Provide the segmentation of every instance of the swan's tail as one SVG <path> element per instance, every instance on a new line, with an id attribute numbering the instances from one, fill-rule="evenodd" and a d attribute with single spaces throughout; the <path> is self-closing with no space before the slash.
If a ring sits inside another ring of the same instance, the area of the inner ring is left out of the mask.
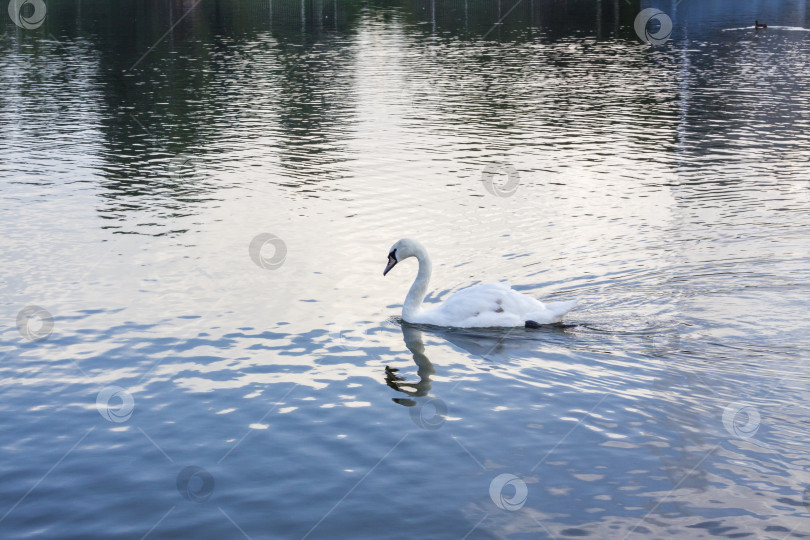
<path id="1" fill-rule="evenodd" d="M 546 305 L 547 309 L 551 312 L 555 318 L 555 322 L 559 322 L 565 314 L 566 314 L 575 307 L 578 303 L 580 299 L 573 299 L 575 300 L 547 303 Z"/>
<path id="2" fill-rule="evenodd" d="M 528 318 L 533 322 L 541 324 L 553 324 L 561 321 L 562 317 L 566 314 L 578 304 L 579 299 L 575 299 L 569 301 L 553 302 L 545 303 L 545 310 L 534 314 L 530 314 Z"/>

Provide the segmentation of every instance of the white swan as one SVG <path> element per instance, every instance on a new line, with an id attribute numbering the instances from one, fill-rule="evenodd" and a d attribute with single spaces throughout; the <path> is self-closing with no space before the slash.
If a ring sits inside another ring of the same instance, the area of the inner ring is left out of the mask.
<path id="1" fill-rule="evenodd" d="M 545 303 L 514 290 L 506 284 L 498 283 L 480 284 L 463 289 L 453 294 L 441 305 L 422 307 L 431 274 L 431 263 L 427 251 L 422 244 L 412 239 L 403 238 L 392 246 L 388 256 L 388 263 L 383 273 L 384 277 L 398 262 L 415 256 L 419 264 L 417 276 L 405 299 L 402 311 L 402 319 L 411 323 L 458 327 L 514 327 L 519 326 L 536 327 L 543 324 L 556 323 L 577 304 L 578 300 L 559 302 Z"/>

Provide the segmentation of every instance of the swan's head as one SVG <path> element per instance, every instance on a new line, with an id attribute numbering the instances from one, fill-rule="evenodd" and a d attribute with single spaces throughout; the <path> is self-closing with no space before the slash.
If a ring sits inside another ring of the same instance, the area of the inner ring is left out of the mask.
<path id="1" fill-rule="evenodd" d="M 420 243 L 415 240 L 407 238 L 403 238 L 396 242 L 391 248 L 388 255 L 388 263 L 383 273 L 384 277 L 398 262 L 410 257 L 425 253 L 425 249 Z"/>

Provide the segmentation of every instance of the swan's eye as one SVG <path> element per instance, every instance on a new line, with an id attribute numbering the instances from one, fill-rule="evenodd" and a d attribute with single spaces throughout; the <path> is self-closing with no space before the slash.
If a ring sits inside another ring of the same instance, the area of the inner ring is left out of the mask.
<path id="1" fill-rule="evenodd" d="M 394 261 L 398 260 L 396 258 L 396 249 L 390 252 L 388 256 L 390 258 L 388 259 L 393 259 Z"/>

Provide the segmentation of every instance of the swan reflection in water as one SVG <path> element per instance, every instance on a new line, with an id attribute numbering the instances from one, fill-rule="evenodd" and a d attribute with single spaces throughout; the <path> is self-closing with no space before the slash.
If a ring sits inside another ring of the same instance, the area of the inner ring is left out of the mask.
<path id="1" fill-rule="evenodd" d="M 408 383 L 405 379 L 397 374 L 398 368 L 385 367 L 385 379 L 388 386 L 411 397 L 422 397 L 427 396 L 431 388 L 431 381 L 430 376 L 435 373 L 435 369 L 429 359 L 424 353 L 425 349 L 421 330 L 417 326 L 404 322 L 401 326 L 406 347 L 412 353 L 414 361 L 418 367 L 417 374 L 420 380 L 415 383 Z M 414 399 L 401 398 L 393 398 L 394 402 L 409 407 L 414 407 L 417 403 Z"/>
<path id="2" fill-rule="evenodd" d="M 425 353 L 425 345 L 423 339 L 423 331 L 428 331 L 443 338 L 457 347 L 476 357 L 486 358 L 490 355 L 501 355 L 511 350 L 524 350 L 536 347 L 538 341 L 563 334 L 577 325 L 548 325 L 538 329 L 445 329 L 429 326 L 412 324 L 402 321 L 401 327 L 406 348 L 412 353 L 413 360 L 417 367 L 418 382 L 409 382 L 399 374 L 399 369 L 385 366 L 385 380 L 387 385 L 397 391 L 406 394 L 410 398 L 392 398 L 394 402 L 409 407 L 417 406 L 418 402 L 414 399 L 428 396 L 432 386 L 431 376 L 437 371 Z"/>

